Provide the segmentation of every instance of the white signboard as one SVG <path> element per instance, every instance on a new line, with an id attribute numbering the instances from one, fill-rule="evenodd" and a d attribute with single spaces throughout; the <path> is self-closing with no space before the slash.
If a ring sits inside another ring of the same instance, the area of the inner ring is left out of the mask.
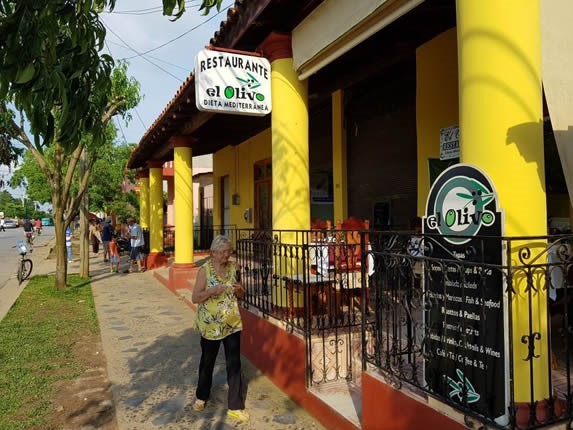
<path id="1" fill-rule="evenodd" d="M 263 116 L 271 112 L 271 69 L 269 61 L 265 58 L 204 49 L 197 54 L 195 62 L 195 81 L 196 107 L 201 111 L 259 116 Z"/>
<path id="2" fill-rule="evenodd" d="M 446 160 L 450 159 L 459 158 L 459 127 L 458 125 L 440 129 L 440 160 Z"/>

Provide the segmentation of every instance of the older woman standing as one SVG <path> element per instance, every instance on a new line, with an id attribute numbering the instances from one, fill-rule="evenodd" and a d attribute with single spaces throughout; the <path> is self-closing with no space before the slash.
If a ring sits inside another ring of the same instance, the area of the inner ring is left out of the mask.
<path id="1" fill-rule="evenodd" d="M 248 420 L 249 416 L 245 409 L 241 371 L 240 348 L 240 341 L 242 322 L 237 299 L 243 297 L 244 291 L 241 284 L 237 279 L 235 263 L 229 260 L 232 253 L 232 247 L 229 239 L 225 236 L 220 235 L 214 238 L 210 248 L 211 256 L 201 268 L 198 273 L 192 297 L 192 302 L 198 304 L 197 313 L 197 326 L 201 335 L 201 349 L 202 353 L 199 368 L 199 376 L 196 394 L 197 399 L 192 407 L 196 411 L 203 411 L 211 391 L 213 371 L 220 344 L 223 343 L 226 360 L 227 380 L 229 388 L 228 397 L 228 416 L 243 421 Z"/>

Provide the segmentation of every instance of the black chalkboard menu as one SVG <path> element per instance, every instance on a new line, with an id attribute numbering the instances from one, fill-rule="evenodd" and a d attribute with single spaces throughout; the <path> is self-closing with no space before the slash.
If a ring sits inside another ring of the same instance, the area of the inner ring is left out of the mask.
<path id="1" fill-rule="evenodd" d="M 503 212 L 499 209 L 495 188 L 487 175 L 477 168 L 466 164 L 457 164 L 444 171 L 433 184 L 428 197 L 422 231 L 426 234 L 424 291 L 425 311 L 424 376 L 429 389 L 438 395 L 489 417 L 500 417 L 506 413 L 506 395 L 507 391 L 505 338 L 506 328 L 506 307 L 504 303 L 504 284 L 501 269 L 503 258 Z"/>

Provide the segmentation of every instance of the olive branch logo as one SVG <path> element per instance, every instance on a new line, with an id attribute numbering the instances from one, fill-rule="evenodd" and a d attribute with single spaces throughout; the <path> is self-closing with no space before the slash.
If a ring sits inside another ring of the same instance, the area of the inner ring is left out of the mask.
<path id="1" fill-rule="evenodd" d="M 244 79 L 237 77 L 237 80 L 242 83 L 242 87 L 246 87 L 252 90 L 253 90 L 261 86 L 260 82 L 252 74 L 247 72 L 248 77 L 250 78 Z"/>
<path id="2" fill-rule="evenodd" d="M 457 196 L 469 200 L 464 207 L 471 203 L 475 206 L 478 206 L 480 209 L 484 207 L 494 198 L 494 194 L 492 193 L 479 182 L 472 179 L 468 182 L 475 187 L 475 191 L 472 191 L 471 194 L 460 193 L 456 193 Z"/>
<path id="3" fill-rule="evenodd" d="M 456 373 L 460 381 L 457 381 L 448 376 L 444 375 L 451 390 L 449 393 L 450 398 L 458 397 L 459 401 L 463 402 L 464 387 L 465 387 L 466 393 L 467 403 L 473 403 L 478 402 L 481 396 L 475 390 L 473 385 L 460 369 L 456 369 Z"/>

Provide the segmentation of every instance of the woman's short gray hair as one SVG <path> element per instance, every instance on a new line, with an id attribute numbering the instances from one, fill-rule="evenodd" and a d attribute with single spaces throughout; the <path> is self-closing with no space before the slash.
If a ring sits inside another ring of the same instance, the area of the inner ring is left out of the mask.
<path id="1" fill-rule="evenodd" d="M 210 249 L 211 251 L 215 251 L 219 250 L 222 246 L 229 244 L 230 246 L 231 242 L 230 240 L 227 236 L 221 235 L 217 235 L 213 240 L 211 244 Z"/>

